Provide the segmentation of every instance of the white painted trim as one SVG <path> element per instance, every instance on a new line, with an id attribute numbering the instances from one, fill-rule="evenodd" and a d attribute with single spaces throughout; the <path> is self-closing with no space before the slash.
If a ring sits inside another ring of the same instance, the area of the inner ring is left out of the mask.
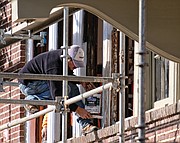
<path id="1" fill-rule="evenodd" d="M 134 41 L 135 42 L 134 45 L 134 89 L 133 94 L 134 92 L 133 99 L 133 116 L 137 116 L 138 114 L 138 67 L 136 66 L 138 62 L 138 54 L 136 54 L 138 49 L 138 42 Z"/>
<path id="2" fill-rule="evenodd" d="M 60 140 L 61 126 L 60 118 L 60 114 L 56 114 L 53 110 L 53 112 L 48 113 L 48 117 L 47 132 L 47 141 L 48 143 L 56 141 L 59 141 Z M 49 36 L 48 34 L 49 41 L 48 45 L 49 49 L 48 48 L 49 52 L 51 50 L 55 50 L 59 47 L 57 47 L 58 39 L 57 41 L 58 37 L 58 23 L 56 23 L 50 26 L 49 27 Z M 48 105 L 48 107 L 53 107 L 50 105 Z"/>
<path id="3" fill-rule="evenodd" d="M 169 94 L 169 97 L 161 100 L 157 101 L 154 102 L 154 108 L 159 108 L 164 107 L 171 104 L 176 103 L 177 97 L 178 93 L 177 95 L 177 88 L 178 90 L 177 85 L 178 80 L 177 75 L 178 77 L 177 72 L 177 63 L 173 62 L 174 61 L 169 61 L 169 92 L 168 90 Z M 153 93 L 153 99 L 155 95 Z M 154 80 L 154 77 L 153 78 Z"/>
<path id="4" fill-rule="evenodd" d="M 86 44 L 83 44 L 83 29 L 84 31 L 83 26 L 84 26 L 83 19 L 83 12 L 84 14 L 83 10 L 81 10 L 73 14 L 73 42 L 72 44 L 78 45 L 83 48 L 85 55 L 85 57 L 87 57 L 86 50 Z M 72 133 L 73 131 L 72 136 L 75 137 L 79 137 L 81 134 L 81 129 L 82 129 L 78 122 L 77 121 L 77 117 L 75 113 L 73 113 L 73 122 Z M 84 76 L 86 75 L 86 68 L 78 68 L 74 70 L 74 73 L 75 75 Z M 80 86 L 79 85 L 79 89 L 81 93 L 84 92 L 83 88 Z"/>
<path id="5" fill-rule="evenodd" d="M 112 25 L 108 23 L 105 21 L 103 21 L 103 75 L 101 76 L 106 77 L 111 77 L 112 71 L 111 72 L 112 56 L 112 41 L 111 34 L 113 29 Z M 110 118 L 111 102 L 111 96 L 110 91 L 106 90 L 107 91 L 103 91 L 102 98 L 102 111 L 103 119 L 101 120 L 102 124 L 102 127 L 105 127 L 110 125 Z"/>

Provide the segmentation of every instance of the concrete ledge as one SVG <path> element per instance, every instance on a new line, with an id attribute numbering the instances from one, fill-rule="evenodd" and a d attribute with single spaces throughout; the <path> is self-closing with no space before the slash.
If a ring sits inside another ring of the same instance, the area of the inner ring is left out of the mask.
<path id="1" fill-rule="evenodd" d="M 176 102 L 178 103 L 174 104 L 161 108 L 157 109 L 153 109 L 146 112 L 146 126 L 147 124 L 146 132 L 148 133 L 151 132 L 152 128 L 159 129 L 157 128 L 162 124 L 166 124 L 173 120 L 176 122 L 174 124 L 179 120 L 180 106 L 180 102 Z M 68 139 L 67 143 L 86 143 L 102 141 L 110 143 L 110 142 L 114 142 L 118 141 L 118 137 L 117 134 L 119 131 L 119 126 L 118 122 L 115 124 L 110 126 L 99 130 L 91 133 L 85 136 L 83 136 L 75 138 Z M 135 127 L 136 124 L 137 126 L 137 117 L 132 117 L 134 116 L 125 119 L 125 139 L 128 140 L 134 138 L 136 135 L 137 137 L 137 130 Z M 169 119 L 173 116 L 176 118 Z M 156 123 L 156 126 L 153 124 Z M 148 132 L 147 131 L 148 129 L 150 131 Z M 176 117 L 176 115 L 177 115 L 179 116 Z M 163 122 L 160 121 L 163 120 Z M 175 119 L 177 118 L 179 119 Z M 158 124 L 159 126 L 157 126 Z"/>

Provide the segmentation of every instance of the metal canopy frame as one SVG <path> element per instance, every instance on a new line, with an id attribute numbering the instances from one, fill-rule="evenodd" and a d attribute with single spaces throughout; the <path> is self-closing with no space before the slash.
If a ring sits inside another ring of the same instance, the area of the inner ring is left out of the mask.
<path id="1" fill-rule="evenodd" d="M 11 9 L 15 12 L 13 20 L 18 21 L 22 21 L 30 19 L 38 20 L 47 19 L 49 16 L 49 11 L 55 7 L 60 6 L 76 7 L 84 9 L 90 12 L 108 22 L 134 40 L 138 41 L 138 17 L 139 19 L 138 11 L 139 7 L 138 2 L 140 1 L 136 0 L 132 1 L 133 0 L 112 0 L 114 1 L 104 0 L 93 1 L 85 0 L 54 0 L 50 2 L 49 0 L 39 0 L 38 2 L 35 0 L 31 0 L 31 2 L 22 0 L 12 0 L 13 8 L 15 9 Z M 173 0 L 173 2 L 169 0 L 151 0 L 146 2 L 147 12 L 146 17 L 147 21 L 146 25 L 147 25 L 146 47 L 160 55 L 177 62 L 180 62 L 180 53 L 179 48 L 180 44 L 178 40 L 180 36 L 180 27 L 179 29 L 180 21 L 180 16 L 179 14 L 180 10 L 179 6 L 180 2 L 179 0 Z M 40 11 L 37 3 L 42 4 L 43 2 L 44 6 L 42 6 Z M 26 11 L 31 11 L 31 7 L 35 7 L 34 11 L 29 13 Z M 174 35 L 170 36 L 167 35 Z"/>

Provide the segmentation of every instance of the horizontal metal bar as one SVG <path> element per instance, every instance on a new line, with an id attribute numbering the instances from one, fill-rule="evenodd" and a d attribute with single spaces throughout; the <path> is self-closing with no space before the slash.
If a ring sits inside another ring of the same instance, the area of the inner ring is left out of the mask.
<path id="1" fill-rule="evenodd" d="M 0 98 L 0 103 L 4 103 L 5 105 L 5 103 L 14 104 L 24 104 L 39 105 L 56 105 L 58 104 L 56 100 L 32 100 L 16 99 L 4 99 Z M 96 88 L 87 92 L 81 94 L 75 97 L 69 99 L 65 101 L 65 105 L 68 105 L 76 102 L 88 97 L 93 95 L 94 94 L 101 92 L 104 90 L 109 88 L 112 87 L 112 83 L 111 82 L 106 84 Z"/>
<path id="2" fill-rule="evenodd" d="M 55 111 L 55 106 L 51 107 L 49 107 L 45 109 L 31 115 L 20 119 L 14 120 L 8 123 L 1 126 L 0 127 L 0 131 L 5 130 L 3 129 L 7 129 L 14 126 L 25 122 L 38 117 L 45 114 L 53 111 L 54 109 Z"/>
<path id="3" fill-rule="evenodd" d="M 0 98 L 0 103 L 2 103 L 7 104 L 5 103 L 14 104 L 24 104 L 39 105 L 55 105 L 58 103 L 54 100 L 30 100 L 16 99 L 4 99 Z"/>
<path id="4" fill-rule="evenodd" d="M 92 118 L 99 119 L 103 119 L 103 116 L 97 115 L 92 115 Z"/>
<path id="5" fill-rule="evenodd" d="M 57 101 L 55 100 L 32 100 L 16 99 L 4 99 L 0 98 L 0 103 L 2 103 L 7 104 L 5 103 L 14 104 L 25 104 L 40 105 L 57 105 Z M 112 83 L 111 82 L 106 84 L 96 88 L 87 92 L 81 94 L 75 97 L 69 99 L 65 101 L 65 105 L 69 105 L 76 102 L 88 97 L 93 95 L 94 94 L 101 92 L 104 90 L 109 88 L 112 87 Z"/>
<path id="6" fill-rule="evenodd" d="M 104 85 L 101 86 L 89 91 L 76 96 L 67 100 L 66 100 L 64 104 L 67 105 L 69 105 L 73 103 L 77 103 L 76 102 L 88 97 L 89 97 L 95 94 L 103 91 L 104 90 L 109 88 L 113 86 L 112 82 L 108 83 Z"/>
<path id="7" fill-rule="evenodd" d="M 35 74 L 19 73 L 14 73 L 0 72 L 0 78 L 10 78 L 15 79 L 13 78 L 23 79 L 40 80 L 49 80 L 60 81 L 64 80 L 73 81 L 90 82 L 100 82 L 109 81 L 113 81 L 113 78 L 111 77 L 102 77 L 86 76 L 66 76 L 60 75 L 44 74 Z"/>
<path id="8" fill-rule="evenodd" d="M 31 36 L 27 35 L 23 34 L 25 35 L 16 35 L 8 34 L 4 34 L 4 38 L 20 39 L 22 40 L 31 39 L 36 40 L 40 40 L 43 38 L 39 35 L 29 35 Z"/>
<path id="9" fill-rule="evenodd" d="M 19 83 L 17 82 L 4 81 L 2 83 L 3 86 L 19 86 Z"/>
<path id="10" fill-rule="evenodd" d="M 0 127 L 0 131 L 25 122 L 27 121 L 38 117 L 52 111 L 56 109 L 56 106 L 52 106 L 54 107 L 48 107 L 48 108 L 31 115 L 30 116 L 19 119 L 13 121 L 8 123 L 1 126 Z M 68 105 L 76 102 L 93 95 L 93 94 L 98 93 L 102 91 L 111 87 L 112 87 L 112 82 L 111 82 L 104 85 L 90 91 L 84 93 L 72 98 L 65 101 L 65 105 Z M 20 104 L 24 104 L 41 105 L 57 105 L 57 103 L 56 101 L 38 100 L 24 100 L 18 99 L 20 100 L 10 99 L 0 99 L 0 103 L 5 103 Z M 97 118 L 97 116 L 94 116 L 94 118 Z"/>

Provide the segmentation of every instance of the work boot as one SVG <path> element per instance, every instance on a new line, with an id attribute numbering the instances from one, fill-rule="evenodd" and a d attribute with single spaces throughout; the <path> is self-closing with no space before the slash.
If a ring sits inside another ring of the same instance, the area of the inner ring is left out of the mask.
<path id="1" fill-rule="evenodd" d="M 26 111 L 32 114 L 33 114 L 39 111 L 39 110 L 38 106 L 34 105 L 32 105 L 26 104 L 24 107 Z"/>
<path id="2" fill-rule="evenodd" d="M 89 124 L 87 126 L 82 129 L 82 134 L 85 135 L 94 131 L 97 131 L 98 129 L 99 128 L 93 125 Z"/>

